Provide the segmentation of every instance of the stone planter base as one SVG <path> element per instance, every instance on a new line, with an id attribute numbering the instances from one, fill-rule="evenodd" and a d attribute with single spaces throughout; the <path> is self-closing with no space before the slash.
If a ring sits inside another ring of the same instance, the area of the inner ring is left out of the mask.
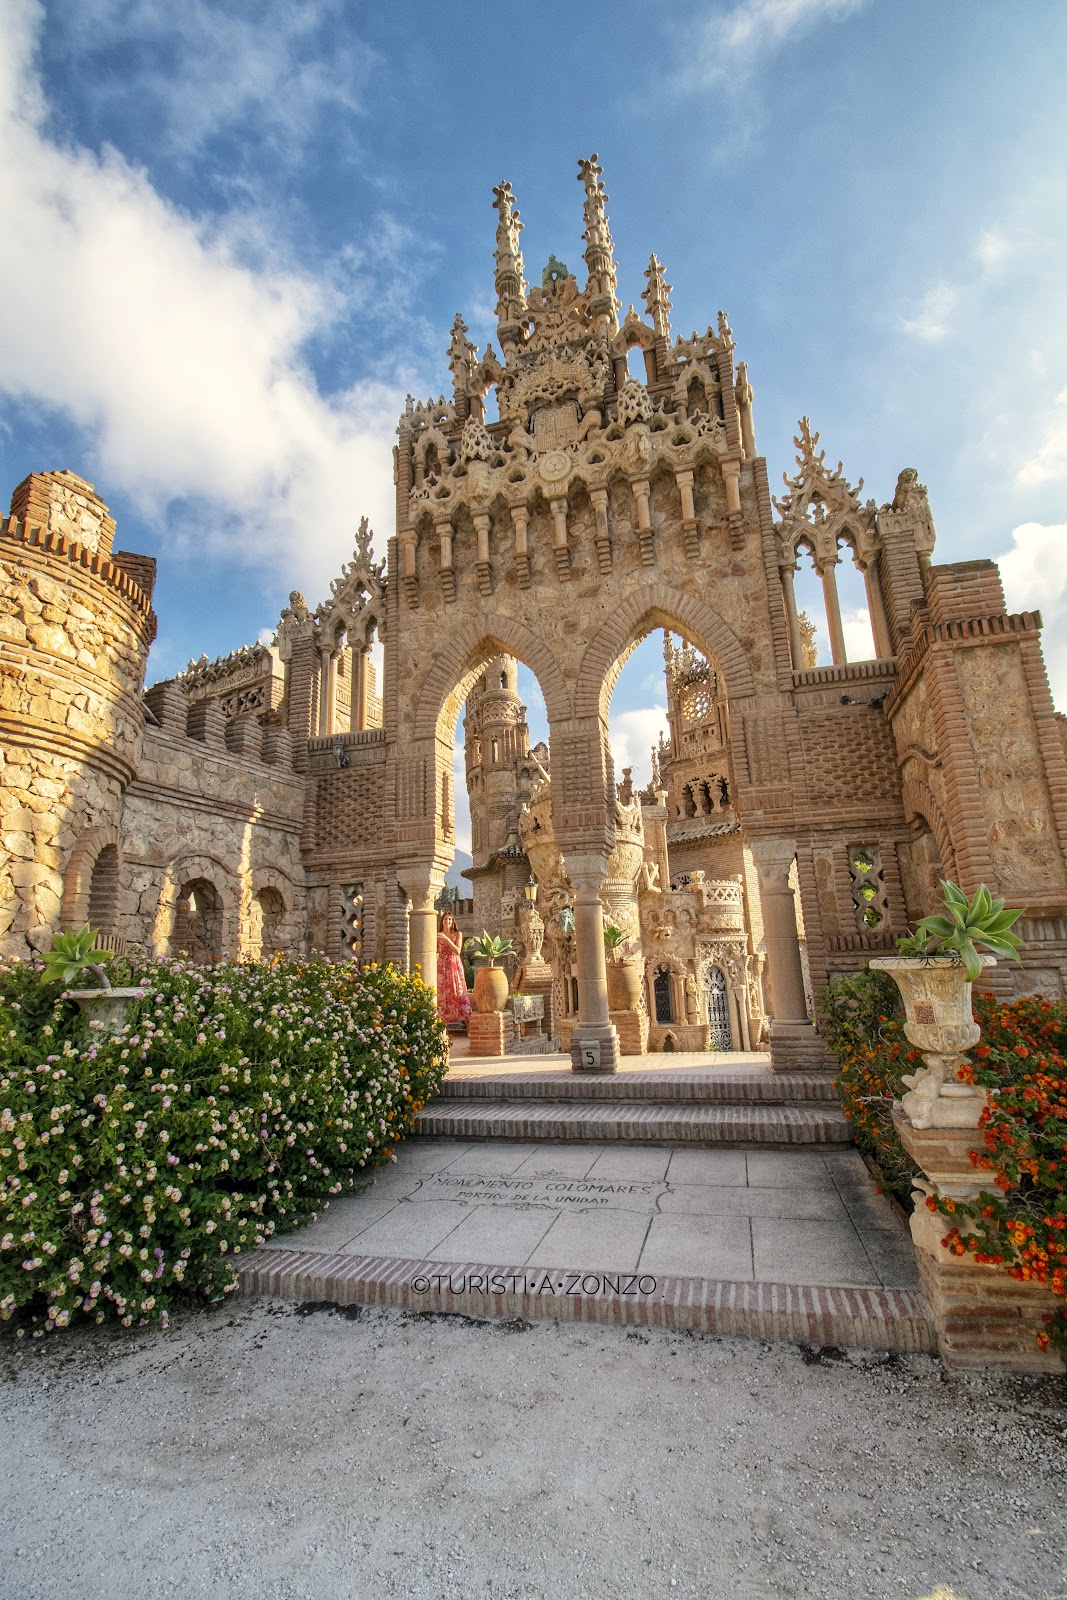
<path id="1" fill-rule="evenodd" d="M 975 1263 L 973 1256 L 952 1256 L 939 1242 L 951 1225 L 949 1220 L 927 1210 L 921 1203 L 911 1222 L 921 1286 L 933 1314 L 941 1359 L 950 1371 L 993 1369 L 1024 1374 L 1062 1373 L 1066 1367 L 1057 1352 L 1039 1350 L 1036 1341 L 1057 1301 L 1041 1286 L 1011 1278 L 1003 1267 Z"/>
<path id="2" fill-rule="evenodd" d="M 649 1023 L 647 1015 L 642 1011 L 630 1009 L 625 1010 L 612 1010 L 609 1015 L 618 1035 L 620 1055 L 625 1056 L 639 1056 L 648 1053 Z"/>
<path id="3" fill-rule="evenodd" d="M 977 1263 L 971 1255 L 955 1256 L 941 1245 L 953 1222 L 926 1207 L 924 1194 L 918 1193 L 910 1225 L 922 1287 L 933 1313 L 941 1359 L 950 1370 L 997 1369 L 1021 1373 L 1062 1373 L 1064 1361 L 1054 1352 L 1041 1352 L 1035 1344 L 1046 1314 L 1055 1308 L 1054 1296 L 1040 1286 L 1012 1278 L 1003 1266 Z M 974 1128 L 914 1127 L 900 1105 L 894 1107 L 894 1124 L 906 1150 L 941 1196 L 967 1201 L 992 1183 L 992 1176 L 977 1172 L 970 1160 L 970 1151 L 985 1151 L 984 1141 Z"/>
<path id="4" fill-rule="evenodd" d="M 496 1057 L 505 1055 L 512 1049 L 515 1039 L 515 1022 L 510 1012 L 472 1012 L 468 1022 L 469 1055 Z"/>
<path id="5" fill-rule="evenodd" d="M 607 1024 L 588 1024 L 576 1023 L 572 1031 L 570 1047 L 572 1071 L 576 1073 L 616 1073 L 620 1052 L 618 1034 L 611 1022 Z"/>

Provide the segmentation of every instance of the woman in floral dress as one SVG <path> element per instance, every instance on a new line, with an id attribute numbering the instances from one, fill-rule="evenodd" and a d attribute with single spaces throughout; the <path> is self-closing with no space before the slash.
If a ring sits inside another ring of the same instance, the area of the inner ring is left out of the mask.
<path id="1" fill-rule="evenodd" d="M 440 1019 L 447 1024 L 465 1022 L 470 1015 L 471 1008 L 461 956 L 463 941 L 453 914 L 446 913 L 442 918 L 437 940 L 437 1003 Z"/>

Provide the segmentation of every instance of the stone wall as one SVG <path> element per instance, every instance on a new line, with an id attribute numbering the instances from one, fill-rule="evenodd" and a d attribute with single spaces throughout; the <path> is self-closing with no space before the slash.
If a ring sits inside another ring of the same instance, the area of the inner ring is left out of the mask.
<path id="1" fill-rule="evenodd" d="M 268 907 L 269 947 L 294 953 L 304 950 L 306 935 L 305 879 L 300 847 L 304 807 L 304 783 L 293 771 L 241 759 L 165 729 L 148 729 L 136 780 L 128 788 L 122 815 L 123 854 L 121 930 L 129 939 L 147 943 L 155 955 L 180 954 L 179 904 L 184 888 L 202 881 L 212 886 L 216 903 L 213 934 L 217 954 L 250 955 L 263 946 L 263 903 Z"/>

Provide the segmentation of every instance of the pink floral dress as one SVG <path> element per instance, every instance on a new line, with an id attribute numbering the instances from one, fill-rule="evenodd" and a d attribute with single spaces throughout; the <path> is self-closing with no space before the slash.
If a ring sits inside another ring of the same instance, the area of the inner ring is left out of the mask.
<path id="1" fill-rule="evenodd" d="M 439 1016 L 446 1024 L 463 1022 L 470 1016 L 471 1008 L 462 962 L 459 954 L 447 936 L 443 932 L 438 934 L 437 947 L 437 1003 Z"/>

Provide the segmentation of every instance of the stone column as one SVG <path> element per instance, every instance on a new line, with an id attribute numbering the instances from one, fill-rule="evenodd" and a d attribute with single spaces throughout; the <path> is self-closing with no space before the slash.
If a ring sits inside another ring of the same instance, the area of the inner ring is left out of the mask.
<path id="1" fill-rule="evenodd" d="M 610 1020 L 600 892 L 606 877 L 607 859 L 602 853 L 567 853 L 564 865 L 575 894 L 574 906 L 579 1012 L 571 1040 L 572 1071 L 611 1073 L 617 1071 L 618 1041 L 616 1030 Z"/>
<path id="2" fill-rule="evenodd" d="M 323 650 L 321 657 L 321 679 L 319 717 L 319 737 L 329 736 L 334 730 L 337 655 L 334 651 Z"/>
<path id="3" fill-rule="evenodd" d="M 438 921 L 435 902 L 443 886 L 446 868 L 436 863 L 425 866 L 409 868 L 398 874 L 398 881 L 409 901 L 409 970 L 419 969 L 424 982 L 436 988 L 437 966 L 437 943 Z"/>
<path id="4" fill-rule="evenodd" d="M 796 601 L 794 580 L 795 568 L 787 566 L 780 569 L 786 617 L 789 633 L 792 668 L 796 673 L 805 669 L 803 644 Z"/>
<path id="5" fill-rule="evenodd" d="M 887 619 L 876 560 L 861 566 L 865 582 L 872 633 L 876 654 L 879 659 L 886 659 L 893 655 Z"/>
<path id="6" fill-rule="evenodd" d="M 846 665 L 847 659 L 835 572 L 837 561 L 836 557 L 817 566 L 817 570 L 822 583 L 828 630 L 831 644 L 832 661 L 834 665 Z"/>
<path id="7" fill-rule="evenodd" d="M 757 869 L 766 948 L 766 980 L 769 990 L 769 1002 L 772 1067 L 777 1071 L 828 1068 L 832 1063 L 808 1017 L 796 916 L 795 896 L 789 878 L 796 851 L 794 839 L 771 837 L 752 840 L 752 853 Z"/>

